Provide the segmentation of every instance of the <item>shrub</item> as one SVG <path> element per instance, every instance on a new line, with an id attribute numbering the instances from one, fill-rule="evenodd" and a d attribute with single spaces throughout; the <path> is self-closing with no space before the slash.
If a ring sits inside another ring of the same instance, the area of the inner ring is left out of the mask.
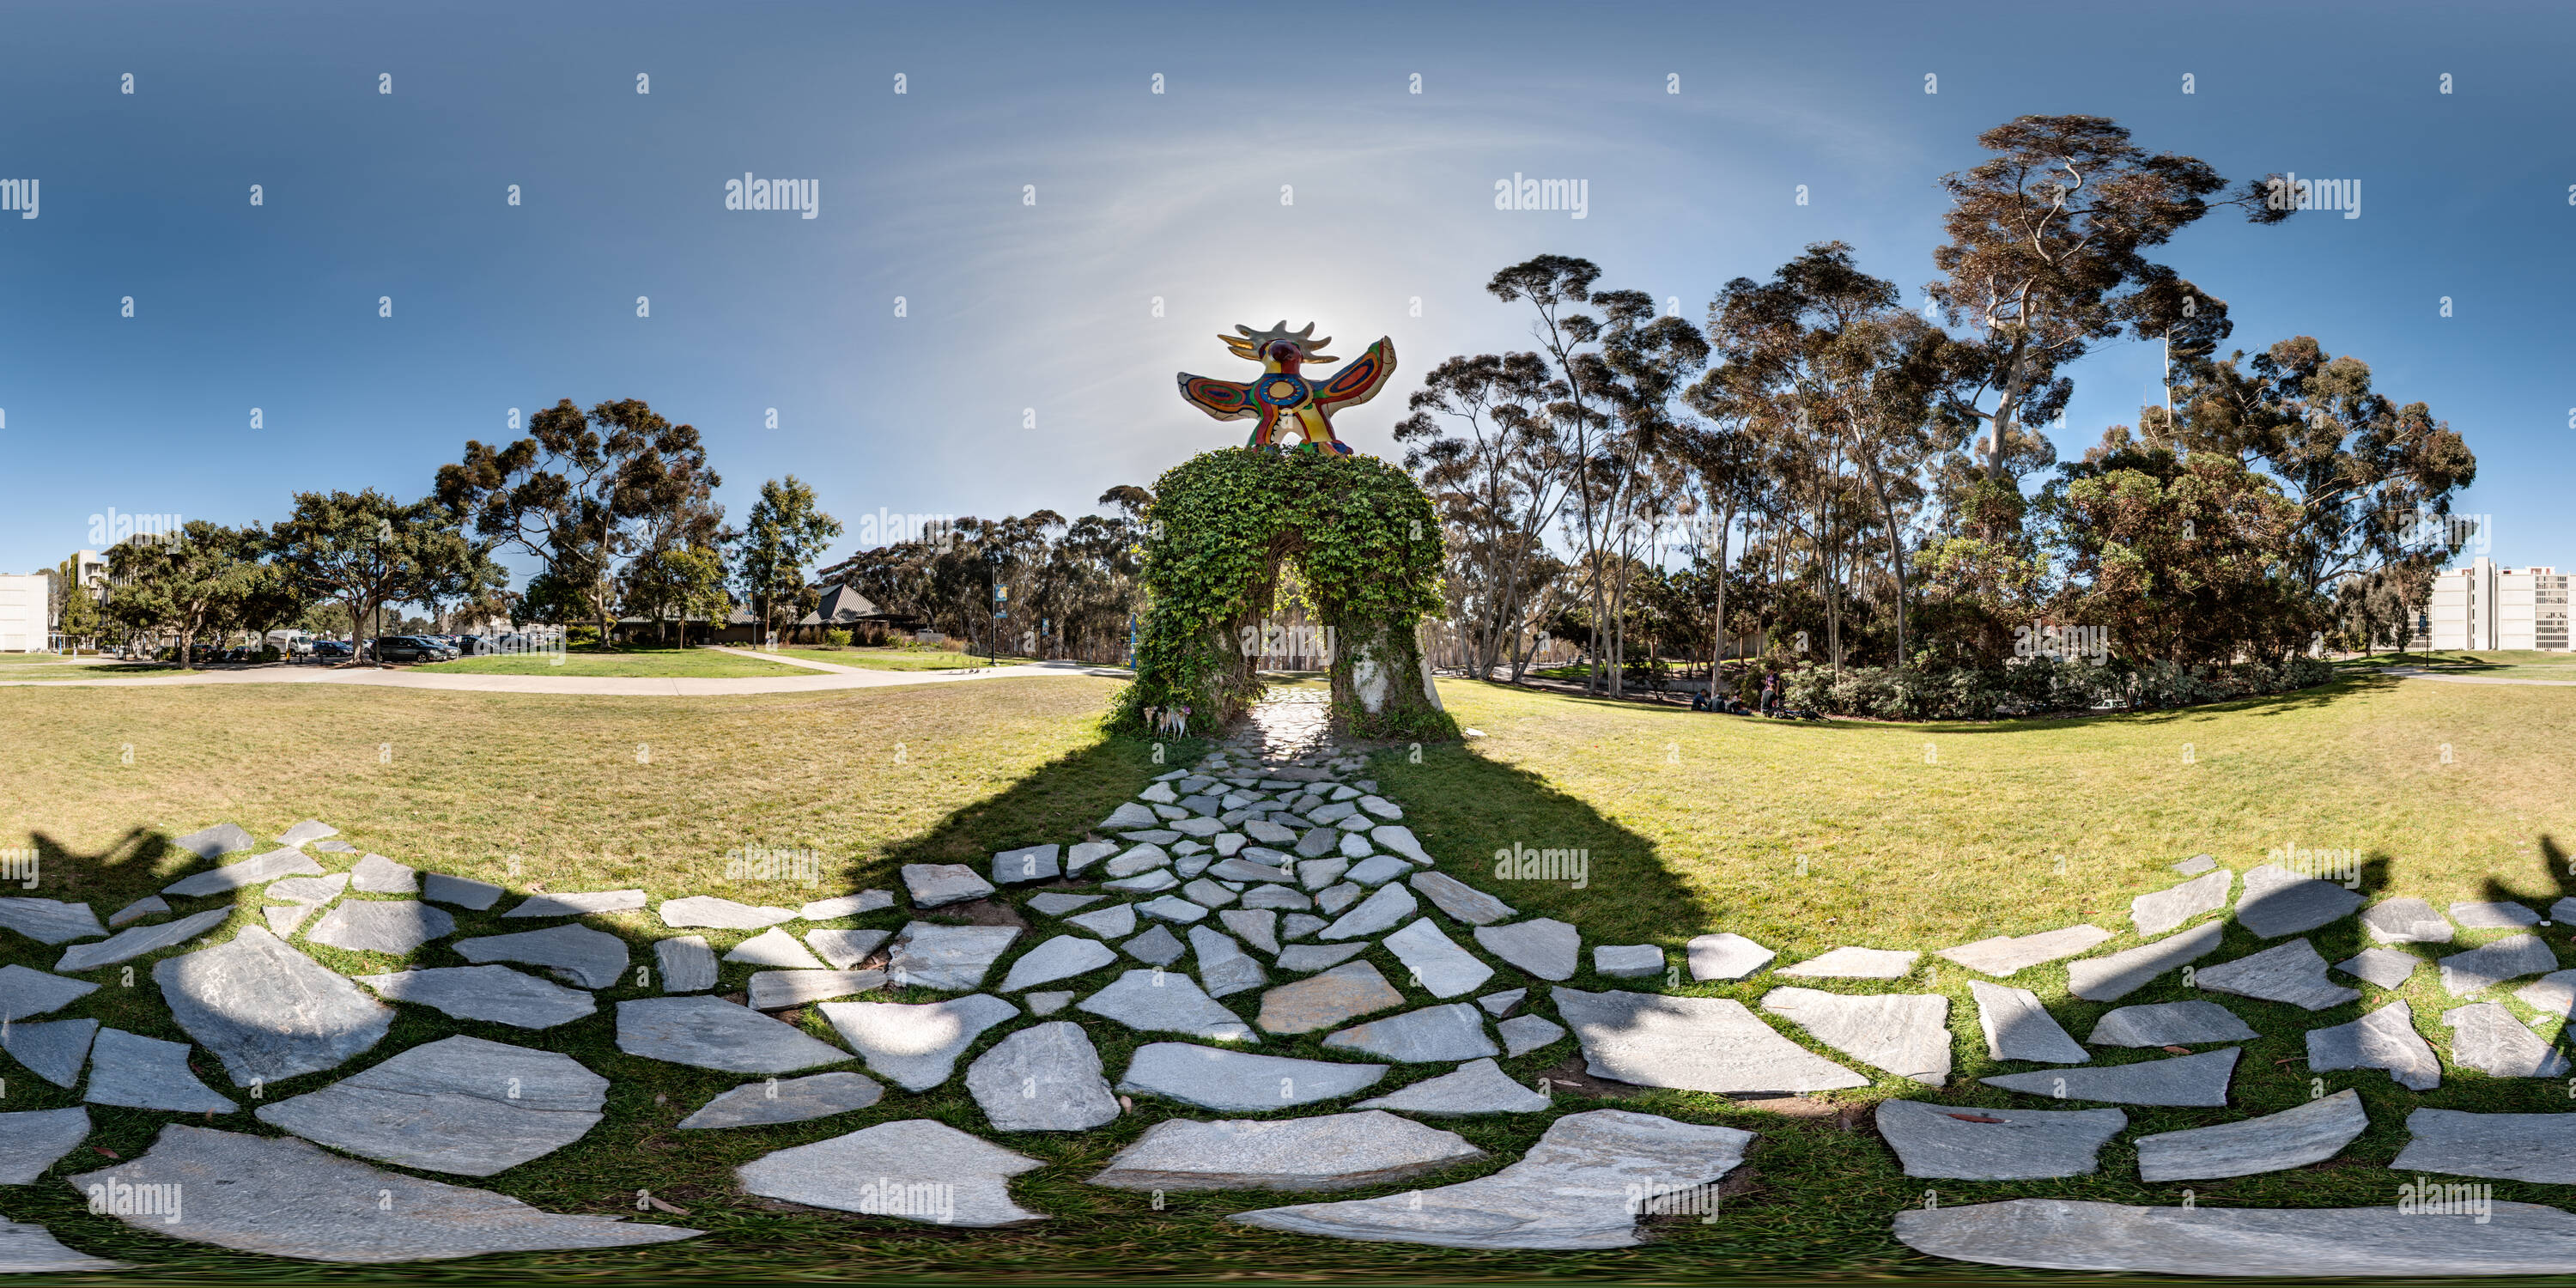
<path id="1" fill-rule="evenodd" d="M 826 645 L 837 648 L 848 647 L 852 641 L 852 632 L 845 629 L 828 629 L 823 633 Z"/>

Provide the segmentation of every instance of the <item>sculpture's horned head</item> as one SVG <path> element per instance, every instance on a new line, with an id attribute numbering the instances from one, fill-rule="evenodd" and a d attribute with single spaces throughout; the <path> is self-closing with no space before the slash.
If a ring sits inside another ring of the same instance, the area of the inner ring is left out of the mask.
<path id="1" fill-rule="evenodd" d="M 1329 336 L 1319 339 L 1312 336 L 1316 324 L 1310 322 L 1300 331 L 1288 331 L 1282 318 L 1272 329 L 1260 331 L 1238 324 L 1235 328 L 1241 336 L 1218 336 L 1236 356 L 1258 362 L 1276 363 L 1280 370 L 1295 371 L 1302 361 L 1330 362 L 1339 360 L 1321 351 L 1332 342 Z"/>

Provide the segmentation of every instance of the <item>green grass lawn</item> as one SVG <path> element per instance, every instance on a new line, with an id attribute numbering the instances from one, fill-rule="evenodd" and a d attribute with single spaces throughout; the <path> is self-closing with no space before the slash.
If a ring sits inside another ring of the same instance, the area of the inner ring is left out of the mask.
<path id="1" fill-rule="evenodd" d="M 996 664 L 979 655 L 928 648 L 864 648 L 792 647 L 775 650 L 781 654 L 845 666 L 901 671 L 928 671 L 1023 665 L 1028 659 L 1003 657 Z"/>
<path id="2" fill-rule="evenodd" d="M 1924 950 L 2091 920 L 2133 947 L 2127 899 L 2180 881 L 2165 865 L 2205 850 L 2241 871 L 2281 845 L 2359 850 L 2366 890 L 2431 898 L 2556 897 L 2576 824 L 2576 692 L 2369 678 L 2281 698 L 2103 719 L 1932 726 L 1767 722 L 1453 682 L 1441 686 L 1452 713 L 1486 735 L 1461 745 L 1384 749 L 1371 769 L 1446 870 L 1530 913 L 1575 921 L 1590 944 L 1661 943 L 1732 929 L 1799 958 L 1840 943 Z M 202 863 L 170 859 L 160 839 L 226 820 L 268 837 L 306 815 L 337 824 L 362 849 L 528 891 L 643 887 L 657 900 L 697 892 L 778 905 L 894 881 L 902 862 L 975 862 L 1005 846 L 1069 840 L 1160 771 L 1149 744 L 1096 732 L 1113 681 L 1074 678 L 687 701 L 283 687 L 12 693 L 0 706 L 0 841 L 39 847 L 46 896 L 90 900 L 105 913 Z M 443 1270 L 297 1267 L 298 1279 L 645 1275 L 779 1279 L 1211 1277 L 1699 1282 L 1899 1275 L 1990 1282 L 2001 1275 L 1918 1257 L 1889 1238 L 1890 1217 L 1936 1188 L 1944 1206 L 2034 1195 L 2176 1205 L 2185 1186 L 2137 1182 L 2133 1137 L 2293 1107 L 2317 1089 L 2359 1088 L 2375 1125 L 2338 1160 L 2290 1172 L 2189 1185 L 2202 1205 L 2388 1205 L 2408 1108 L 2565 1111 L 2564 1085 L 2457 1074 L 2418 1097 L 2374 1071 L 2308 1074 L 2299 1032 L 2352 1019 L 2391 994 L 2317 1013 L 2229 998 L 2265 1037 L 2245 1045 L 2231 1110 L 2135 1109 L 2094 1177 L 2006 1185 L 1909 1179 L 1869 1127 L 1657 1089 L 1606 1099 L 1560 1091 L 1553 1113 L 1446 1121 L 1489 1157 L 1416 1184 L 1462 1180 L 1516 1160 L 1557 1112 L 1614 1106 L 1760 1133 L 1717 1221 L 1658 1219 L 1654 1244 L 1614 1253 L 1492 1253 L 1322 1240 L 1233 1226 L 1224 1215 L 1309 1195 L 1123 1193 L 1080 1183 L 1156 1121 L 1215 1116 L 1152 1101 L 1091 1134 L 991 1133 L 960 1079 L 856 1113 L 771 1129 L 679 1134 L 672 1124 L 742 1078 L 633 1059 L 615 1050 L 609 1002 L 652 993 L 629 980 L 601 993 L 601 1014 L 542 1034 L 461 1022 L 406 1006 L 376 1058 L 455 1032 L 570 1054 L 613 1081 L 607 1119 L 578 1144 L 478 1183 L 553 1210 L 632 1214 L 639 1188 L 681 1207 L 709 1237 L 644 1251 L 498 1257 Z M 912 1116 L 934 1118 L 1043 1160 L 1014 1190 L 1053 1221 L 1002 1231 L 957 1230 L 769 1205 L 732 1189 L 729 1169 L 769 1151 Z M 127 1230 L 54 1181 L 0 1192 L 0 1212 L 47 1225 L 75 1247 L 217 1281 L 274 1278 L 278 1263 Z M 1941 1091 L 1886 1077 L 1837 1101 L 1907 1096 L 1961 1106 L 2042 1107 L 1973 1082 L 1990 1071 L 1964 972 L 1928 956 L 1907 980 L 1830 987 L 1947 996 L 1958 1069 Z M 724 880 L 724 854 L 747 846 L 820 849 L 827 866 L 817 889 Z M 1585 883 L 1493 880 L 1490 856 L 1508 845 L 1587 850 Z M 150 988 L 106 989 L 70 1010 L 154 1036 L 183 1039 Z M 2017 974 L 2079 1038 L 2108 1006 L 2069 999 L 2062 962 Z M 133 1158 L 169 1116 L 93 1106 L 95 1144 Z M 1756 1002 L 1775 982 L 1606 981 L 1584 969 L 1567 987 L 1656 989 Z M 2398 992 L 2435 1048 L 2448 1051 L 2444 996 L 2427 968 Z M 1502 1064 L 1523 1083 L 1582 1067 L 1563 1041 Z M 628 939 L 639 962 L 667 930 L 638 912 L 582 919 Z M 1144 1038 L 1090 1022 L 1113 1077 Z M 2349 918 L 2310 936 L 2330 961 L 2366 946 Z M 459 937 L 511 930 L 509 897 L 488 914 L 459 914 Z M 72 1104 L 70 1093 L 20 1079 L 11 1109 Z M 55 952 L 0 933 L 0 960 L 49 967 Z M 2496 1182 L 2496 1199 L 2567 1203 L 2564 1188 Z M 1269 1054 L 1332 1058 L 1311 1035 L 1262 1043 Z M 2169 974 L 2119 1004 L 2195 997 Z M 329 1084 L 348 1067 L 271 1086 L 271 1101 Z M 2265 946 L 2234 926 L 2211 964 Z M 308 947 L 342 971 L 397 963 Z M 1117 978 L 1115 965 L 1058 986 L 1085 992 Z M 1381 947 L 1365 955 L 1399 984 L 1408 972 Z M 1448 1070 L 1404 1065 L 1380 1089 Z M 246 1112 L 213 1125 L 273 1135 Z M 726 965 L 720 991 L 740 991 L 750 968 Z M 2104 1048 L 2097 1065 L 2163 1056 Z M 841 924 L 899 927 L 894 910 Z M 1055 932 L 1036 915 L 1020 950 Z M 443 942 L 417 964 L 458 964 Z M 705 931 L 719 953 L 747 935 Z M 1506 967 L 1487 990 L 1527 984 Z M 1543 984 L 1527 1009 L 1553 1015 Z M 795 1022 L 830 1035 L 811 1007 Z"/>
<path id="3" fill-rule="evenodd" d="M 411 668 L 419 671 L 470 674 L 545 675 L 581 677 L 725 678 L 768 677 L 815 674 L 812 670 L 711 649 L 667 649 L 631 649 L 608 653 L 573 651 L 559 656 L 544 654 L 475 655 Z"/>

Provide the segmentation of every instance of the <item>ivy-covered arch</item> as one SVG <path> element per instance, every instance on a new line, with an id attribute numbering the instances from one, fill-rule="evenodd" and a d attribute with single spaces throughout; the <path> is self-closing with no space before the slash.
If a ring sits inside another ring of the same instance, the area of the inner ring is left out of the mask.
<path id="1" fill-rule="evenodd" d="M 1423 616 L 1443 608 L 1441 532 L 1430 500 L 1403 471 L 1372 457 L 1231 447 L 1203 453 L 1162 475 L 1150 511 L 1142 577 L 1151 602 L 1137 643 L 1137 680 L 1120 694 L 1111 719 L 1119 729 L 1146 731 L 1145 709 L 1190 708 L 1190 732 L 1212 732 L 1260 698 L 1257 647 L 1245 648 L 1274 606 L 1283 565 L 1295 567 L 1309 609 L 1331 633 L 1332 706 L 1336 724 L 1359 737 L 1455 739 L 1458 727 L 1442 709 L 1415 631 Z"/>

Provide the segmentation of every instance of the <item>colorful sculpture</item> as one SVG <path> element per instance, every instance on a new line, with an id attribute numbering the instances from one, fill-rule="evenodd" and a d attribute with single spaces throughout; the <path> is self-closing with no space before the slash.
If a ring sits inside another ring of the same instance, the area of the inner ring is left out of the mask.
<path id="1" fill-rule="evenodd" d="M 1279 446 L 1292 428 L 1300 440 L 1296 449 L 1350 456 L 1353 450 L 1334 435 L 1329 414 L 1337 407 L 1364 403 L 1378 393 L 1395 371 L 1395 358 L 1390 339 L 1383 337 L 1328 380 L 1317 383 L 1300 373 L 1302 363 L 1339 361 L 1321 352 L 1331 338 L 1312 339 L 1313 322 L 1296 332 L 1286 331 L 1284 318 L 1270 330 L 1259 331 L 1237 324 L 1241 337 L 1219 336 L 1236 356 L 1263 363 L 1264 373 L 1251 382 L 1239 383 L 1180 373 L 1177 380 L 1183 398 L 1217 420 L 1256 419 L 1247 447 Z"/>

